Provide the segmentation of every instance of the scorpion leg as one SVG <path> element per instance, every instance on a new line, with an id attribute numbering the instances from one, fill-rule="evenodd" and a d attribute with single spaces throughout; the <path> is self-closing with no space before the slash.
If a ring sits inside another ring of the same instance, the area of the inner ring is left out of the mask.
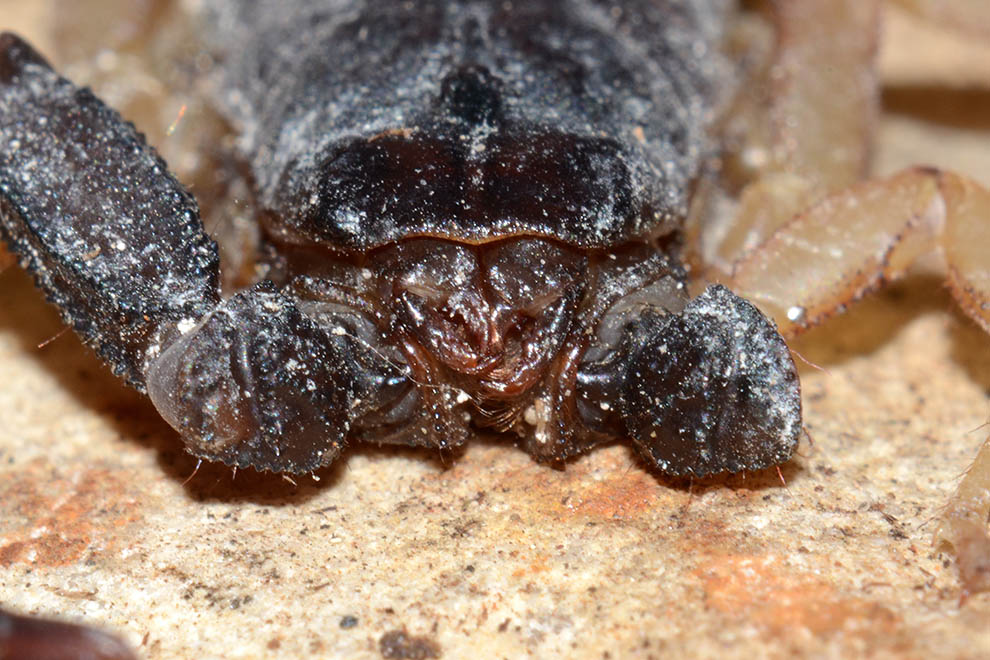
<path id="1" fill-rule="evenodd" d="M 941 516 L 935 538 L 937 544 L 946 544 L 952 547 L 956 555 L 961 580 L 966 591 L 972 593 L 990 590 L 990 535 L 987 531 L 987 524 L 990 517 L 990 439 L 984 443 Z"/>
<path id="2" fill-rule="evenodd" d="M 59 77 L 26 43 L 10 33 L 0 35 L 0 234 L 80 336 L 135 388 L 147 392 L 162 414 L 182 435 L 189 451 L 199 457 L 274 471 L 306 472 L 328 463 L 337 453 L 352 422 L 393 391 L 387 384 L 404 379 L 398 368 L 372 361 L 346 337 L 347 313 L 340 323 L 327 325 L 305 315 L 297 299 L 266 282 L 221 303 L 217 246 L 204 233 L 195 201 L 138 132 L 90 93 Z"/>
<path id="3" fill-rule="evenodd" d="M 887 281 L 902 274 L 918 256 L 936 250 L 944 256 L 949 289 L 963 311 L 990 333 L 990 272 L 987 268 L 986 246 L 990 240 L 990 191 L 962 176 L 932 169 L 912 168 L 884 179 L 871 180 L 830 196 L 778 229 L 766 242 L 734 263 L 732 287 L 777 320 L 783 332 L 792 334 L 818 323 Z M 964 581 L 970 591 L 990 589 L 986 573 L 990 555 L 987 521 L 990 514 L 990 450 L 985 446 L 944 513 L 939 538 L 954 546 Z"/>
<path id="4" fill-rule="evenodd" d="M 927 168 L 911 168 L 886 178 L 870 180 L 829 196 L 780 227 L 764 243 L 735 261 L 730 280 L 735 291 L 756 303 L 766 313 L 775 319 L 785 336 L 817 324 L 890 279 L 898 277 L 920 256 L 939 249 L 947 263 L 949 288 L 965 313 L 990 332 L 990 275 L 985 268 L 985 246 L 990 235 L 990 191 L 960 175 Z"/>
<path id="5" fill-rule="evenodd" d="M 727 146 L 721 175 L 730 189 L 739 189 L 736 213 L 723 213 L 698 205 L 689 230 L 704 265 L 726 271 L 736 256 L 762 243 L 775 229 L 825 194 L 845 188 L 865 176 L 870 154 L 869 146 L 878 113 L 874 62 L 878 39 L 879 3 L 874 0 L 838 0 L 830 3 L 816 0 L 766 0 L 764 16 L 741 23 L 755 28 L 756 35 L 745 38 L 737 59 L 751 63 L 746 74 L 753 82 L 740 91 L 720 122 L 721 142 Z"/>
<path id="6" fill-rule="evenodd" d="M 964 311 L 990 333 L 990 273 L 987 269 L 986 247 L 990 238 L 990 191 L 970 180 L 958 175 L 946 173 L 939 176 L 940 190 L 946 209 L 946 221 L 942 247 L 948 269 L 949 288 Z M 942 514 L 936 540 L 953 546 L 964 588 L 969 592 L 990 591 L 990 454 L 990 440 L 983 445 Z"/>
<path id="7" fill-rule="evenodd" d="M 966 32 L 974 36 L 985 38 L 990 34 L 990 5 L 980 0 L 896 0 L 900 5 L 924 18 L 962 32 Z"/>
<path id="8" fill-rule="evenodd" d="M 763 312 L 774 318 L 783 334 L 792 334 L 801 328 L 815 325 L 878 286 L 885 280 L 900 275 L 920 254 L 930 251 L 943 220 L 944 211 L 935 177 L 928 171 L 915 169 L 906 171 L 887 179 L 870 181 L 825 198 L 778 229 L 760 246 L 741 257 L 732 267 L 731 288 L 757 304 Z"/>

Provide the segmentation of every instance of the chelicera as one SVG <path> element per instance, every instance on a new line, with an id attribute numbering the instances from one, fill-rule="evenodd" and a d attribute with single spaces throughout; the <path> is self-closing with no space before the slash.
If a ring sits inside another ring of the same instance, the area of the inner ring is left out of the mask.
<path id="1" fill-rule="evenodd" d="M 527 451 L 541 460 L 560 461 L 606 440 L 630 438 L 650 465 L 667 474 L 699 476 L 764 468 L 789 460 L 801 434 L 800 390 L 792 359 L 775 325 L 745 298 L 753 299 L 785 332 L 816 322 L 904 268 L 919 252 L 940 244 L 951 265 L 953 289 L 966 311 L 986 324 L 987 292 L 969 233 L 978 229 L 988 193 L 961 177 L 922 169 L 845 189 L 862 171 L 862 158 L 821 138 L 806 145 L 787 131 L 812 125 L 822 110 L 805 99 L 792 57 L 824 60 L 854 77 L 872 52 L 872 37 L 832 48 L 819 36 L 810 49 L 788 49 L 788 39 L 816 20 L 851 21 L 869 36 L 878 8 L 872 3 L 775 3 L 778 45 L 749 65 L 755 75 L 791 86 L 771 101 L 771 127 L 716 119 L 729 101 L 721 92 L 731 68 L 720 49 L 729 27 L 729 2 L 715 1 L 570 2 L 344 2 L 330 11 L 321 2 L 204 3 L 215 67 L 214 102 L 235 127 L 263 239 L 251 260 L 260 277 L 229 297 L 221 297 L 218 249 L 202 228 L 195 201 L 135 130 L 96 98 L 61 78 L 27 44 L 9 33 L 0 38 L 0 189 L 3 237 L 81 336 L 132 385 L 145 392 L 195 456 L 240 467 L 302 474 L 330 464 L 348 442 L 394 443 L 444 449 L 463 444 L 473 425 L 518 433 Z M 689 243 L 737 293 L 717 283 L 691 298 L 686 267 Z M 699 199 L 720 200 L 735 187 L 743 192 L 735 230 L 712 219 Z M 714 167 L 714 127 L 737 141 L 733 154 Z M 744 183 L 709 184 L 716 168 L 727 182 L 740 172 Z M 869 100 L 868 80 L 852 97 Z M 774 202 L 771 213 L 760 213 L 763 198 Z"/>

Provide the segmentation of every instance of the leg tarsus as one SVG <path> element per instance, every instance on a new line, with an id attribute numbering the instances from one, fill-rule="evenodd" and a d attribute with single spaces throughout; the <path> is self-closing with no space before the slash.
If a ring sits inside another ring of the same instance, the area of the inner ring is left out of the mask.
<path id="1" fill-rule="evenodd" d="M 990 440 L 986 440 L 940 517 L 939 526 L 935 534 L 935 545 L 945 544 L 951 546 L 956 558 L 962 584 L 968 594 L 990 591 L 990 531 L 987 526 L 990 515 Z"/>

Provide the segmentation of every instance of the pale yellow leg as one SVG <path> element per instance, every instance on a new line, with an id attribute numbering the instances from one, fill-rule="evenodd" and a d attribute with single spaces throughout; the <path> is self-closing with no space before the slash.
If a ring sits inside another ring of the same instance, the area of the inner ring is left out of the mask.
<path id="1" fill-rule="evenodd" d="M 950 290 L 963 310 L 990 333 L 990 191 L 971 180 L 957 174 L 913 167 L 887 178 L 870 180 L 827 197 L 782 226 L 761 245 L 738 260 L 732 268 L 731 285 L 737 293 L 755 302 L 763 311 L 774 318 L 784 335 L 815 325 L 886 281 L 899 276 L 920 255 L 939 248 L 946 260 Z"/>
<path id="2" fill-rule="evenodd" d="M 935 174 L 930 170 L 910 169 L 888 178 L 868 181 L 827 197 L 779 228 L 768 240 L 735 263 L 731 279 L 732 290 L 753 302 L 776 321 L 782 333 L 791 334 L 818 323 L 878 286 L 885 280 L 899 276 L 916 257 L 931 250 L 944 222 L 945 210 Z"/>
<path id="3" fill-rule="evenodd" d="M 939 187 L 946 206 L 946 224 L 942 244 L 948 271 L 948 281 L 950 289 L 963 310 L 989 333 L 990 331 L 990 193 L 984 187 L 965 177 L 950 173 L 943 173 L 939 179 Z"/>
<path id="4" fill-rule="evenodd" d="M 990 537 L 987 530 L 988 519 L 990 515 L 990 439 L 979 450 L 974 462 L 965 475 L 942 515 L 935 537 L 936 543 L 950 545 L 956 555 L 961 581 L 966 592 L 973 593 L 990 590 Z"/>
<path id="5" fill-rule="evenodd" d="M 948 268 L 950 289 L 962 308 L 986 330 L 990 332 L 990 215 L 990 194 L 978 184 L 957 175 L 947 174 L 941 177 L 940 188 L 946 203 L 948 221 L 942 243 Z M 990 590 L 990 534 L 987 527 L 990 516 L 990 439 L 984 444 L 964 477 L 942 516 L 936 539 L 952 546 L 955 553 L 962 583 L 968 593 Z"/>
<path id="6" fill-rule="evenodd" d="M 990 37 L 990 4 L 985 0 L 897 0 L 899 4 L 921 16 L 956 30 L 969 33 L 982 38 Z"/>
<path id="7" fill-rule="evenodd" d="M 877 45 L 879 3 L 875 0 L 765 0 L 765 21 L 772 26 L 776 41 L 767 49 L 742 46 L 736 56 L 743 60 L 757 59 L 760 63 L 749 66 L 753 80 L 740 91 L 721 125 L 722 142 L 726 145 L 722 171 L 728 189 L 742 188 L 736 213 L 708 212 L 703 207 L 694 219 L 697 225 L 688 230 L 705 265 L 724 271 L 735 258 L 759 244 L 796 213 L 828 193 L 845 188 L 865 176 L 878 105 L 873 61 Z M 761 39 L 750 37 L 742 41 L 759 43 Z"/>

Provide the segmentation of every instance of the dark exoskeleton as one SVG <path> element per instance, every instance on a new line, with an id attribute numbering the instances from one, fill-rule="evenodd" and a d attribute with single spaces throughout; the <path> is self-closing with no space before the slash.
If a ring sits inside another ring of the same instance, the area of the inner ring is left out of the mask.
<path id="1" fill-rule="evenodd" d="M 560 461 L 603 441 L 630 436 L 650 464 L 671 475 L 694 475 L 762 468 L 790 458 L 801 430 L 799 382 L 787 348 L 773 326 L 750 304 L 718 285 L 689 301 L 678 253 L 691 190 L 707 155 L 706 133 L 720 72 L 716 51 L 725 12 L 721 1 L 418 1 L 207 2 L 204 19 L 216 65 L 216 104 L 238 130 L 264 235 L 265 279 L 225 299 L 220 298 L 217 247 L 204 233 L 195 201 L 134 129 L 87 91 L 63 80 L 17 36 L 0 36 L 0 189 L 3 237 L 80 335 L 132 385 L 146 392 L 194 455 L 245 468 L 301 473 L 329 464 L 349 440 L 448 448 L 465 442 L 472 424 L 520 432 L 529 453 L 542 460 Z"/>

